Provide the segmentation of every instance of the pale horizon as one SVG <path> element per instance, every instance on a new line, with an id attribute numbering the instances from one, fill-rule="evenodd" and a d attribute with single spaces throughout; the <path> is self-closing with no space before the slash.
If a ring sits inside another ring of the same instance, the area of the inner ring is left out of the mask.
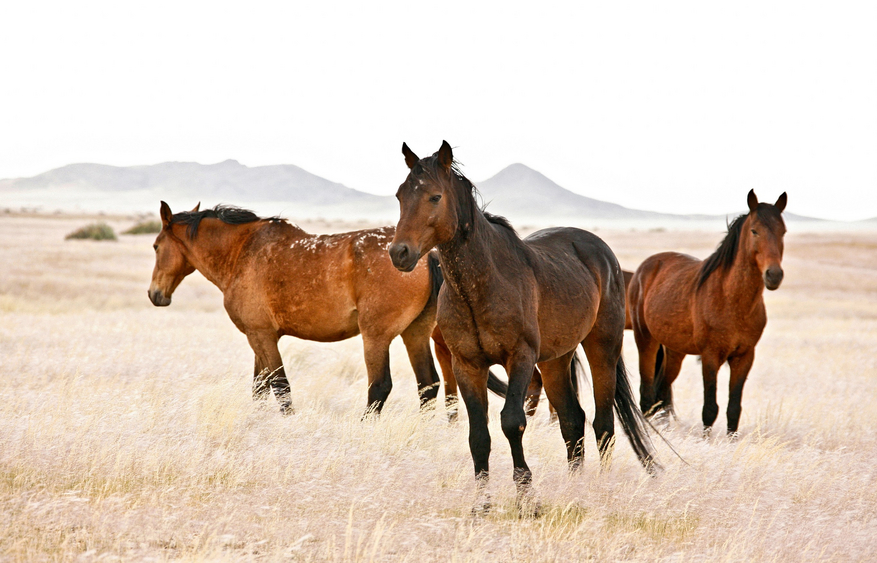
<path id="1" fill-rule="evenodd" d="M 370 194 L 391 195 L 407 173 L 400 151 L 403 140 L 421 157 L 432 153 L 447 139 L 469 178 L 481 182 L 512 163 L 523 163 L 574 193 L 636 209 L 682 214 L 716 214 L 743 207 L 749 188 L 767 202 L 787 191 L 791 213 L 837 220 L 856 220 L 877 217 L 877 47 L 874 40 L 877 6 L 868 3 L 820 4 L 744 2 L 721 6 L 691 2 L 621 5 L 446 3 L 442 10 L 399 2 L 381 3 L 381 9 L 336 1 L 301 7 L 259 2 L 244 8 L 160 2 L 144 8 L 98 1 L 81 7 L 58 2 L 35 2 L 6 8 L 8 28 L 0 40 L 0 49 L 13 54 L 0 62 L 6 88 L 0 108 L 4 134 L 0 142 L 0 178 L 29 177 L 76 162 L 126 166 L 182 161 L 210 164 L 232 159 L 250 167 L 290 163 L 321 177 Z"/>

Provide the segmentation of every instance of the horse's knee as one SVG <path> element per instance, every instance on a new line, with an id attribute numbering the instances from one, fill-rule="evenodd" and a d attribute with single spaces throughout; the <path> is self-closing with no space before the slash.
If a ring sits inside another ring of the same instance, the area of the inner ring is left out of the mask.
<path id="1" fill-rule="evenodd" d="M 504 409 L 501 413 L 501 426 L 504 434 L 509 441 L 520 441 L 522 438 L 527 425 L 526 416 L 523 409 Z"/>

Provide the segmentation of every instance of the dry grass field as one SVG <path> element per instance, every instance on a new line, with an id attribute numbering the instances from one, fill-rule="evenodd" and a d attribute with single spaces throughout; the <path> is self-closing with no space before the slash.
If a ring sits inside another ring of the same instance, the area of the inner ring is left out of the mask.
<path id="1" fill-rule="evenodd" d="M 526 432 L 525 446 L 544 516 L 533 520 L 516 517 L 509 450 L 498 424 L 501 401 L 492 399 L 492 512 L 482 519 L 469 516 L 474 490 L 465 419 L 448 425 L 443 408 L 420 415 L 413 375 L 400 342 L 392 348 L 395 389 L 380 420 L 360 422 L 367 395 L 360 340 L 325 345 L 284 338 L 281 346 L 291 383 L 296 414 L 288 417 L 250 402 L 252 352 L 223 310 L 220 292 L 196 273 L 181 285 L 170 308 L 153 308 L 146 296 L 153 264 L 151 235 L 121 236 L 118 242 L 64 241 L 64 235 L 89 221 L 85 218 L 0 216 L 0 561 L 180 560 L 185 561 L 576 561 L 864 561 L 877 556 L 877 233 L 789 233 L 786 239 L 785 280 L 780 290 L 766 295 L 769 319 L 744 395 L 739 441 L 724 438 L 728 371 L 720 372 L 720 417 L 710 441 L 701 439 L 702 386 L 696 358 L 687 359 L 675 388 L 678 416 L 664 432 L 688 465 L 656 439 L 665 473 L 652 479 L 641 469 L 625 439 L 619 439 L 612 468 L 601 473 L 591 432 L 583 470 L 567 473 L 564 445 L 543 404 Z M 655 251 L 674 249 L 705 257 L 718 243 L 723 233 L 600 232 L 628 269 Z M 629 367 L 636 367 L 636 347 L 628 334 L 625 355 Z M 108 218 L 118 233 L 135 221 Z"/>

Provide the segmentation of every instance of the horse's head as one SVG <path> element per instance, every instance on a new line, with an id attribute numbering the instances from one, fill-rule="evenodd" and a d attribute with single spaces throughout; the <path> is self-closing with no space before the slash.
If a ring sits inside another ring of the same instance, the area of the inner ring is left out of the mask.
<path id="1" fill-rule="evenodd" d="M 184 242 L 174 233 L 172 221 L 173 215 L 168 205 L 162 200 L 160 210 L 162 228 L 153 245 L 156 255 L 156 260 L 148 295 L 152 303 L 156 306 L 166 306 L 170 305 L 173 292 L 185 277 L 196 270 L 186 257 Z M 200 204 L 192 210 L 198 211 Z"/>
<path id="2" fill-rule="evenodd" d="M 403 143 L 402 151 L 410 171 L 406 179 L 400 186 L 396 194 L 400 204 L 400 217 L 389 252 L 394 266 L 401 271 L 412 271 L 420 258 L 436 245 L 451 240 L 457 231 L 459 220 L 453 189 L 453 181 L 456 173 L 452 170 L 453 156 L 451 146 L 444 140 L 441 148 L 432 156 L 420 159 Z"/>
<path id="3" fill-rule="evenodd" d="M 783 241 L 786 230 L 781 214 L 787 204 L 787 196 L 785 192 L 779 197 L 775 204 L 759 203 L 753 189 L 749 191 L 748 198 L 749 213 L 741 232 L 741 244 L 753 257 L 761 274 L 765 287 L 769 290 L 774 290 L 779 287 L 784 275 L 781 265 L 784 245 Z"/>

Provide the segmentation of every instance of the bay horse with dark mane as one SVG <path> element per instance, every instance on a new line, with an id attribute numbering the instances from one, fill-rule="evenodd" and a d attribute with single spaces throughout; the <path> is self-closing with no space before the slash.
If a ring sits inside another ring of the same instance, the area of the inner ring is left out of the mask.
<path id="1" fill-rule="evenodd" d="M 313 341 L 334 342 L 362 334 L 368 379 L 368 409 L 379 414 L 392 388 L 389 360 L 389 342 L 401 334 L 415 373 L 422 406 L 437 397 L 439 381 L 428 342 L 435 325 L 436 298 L 442 279 L 435 256 L 420 259 L 408 274 L 395 269 L 385 251 L 395 233 L 392 227 L 316 236 L 280 218 L 261 218 L 248 210 L 225 206 L 173 214 L 166 202 L 161 202 L 160 214 L 163 227 L 154 244 L 156 262 L 148 295 L 154 306 L 169 306 L 174 291 L 185 277 L 197 270 L 223 292 L 225 309 L 236 327 L 245 334 L 255 354 L 253 399 L 266 399 L 272 388 L 284 414 L 291 411 L 290 387 L 278 348 L 279 337 L 286 335 Z M 455 403 L 453 381 L 446 386 L 448 403 Z M 503 383 L 496 382 L 495 392 L 503 393 Z"/>
<path id="2" fill-rule="evenodd" d="M 487 394 L 488 367 L 497 363 L 504 366 L 509 376 L 508 392 L 501 414 L 501 427 L 510 444 L 519 501 L 524 499 L 530 490 L 531 472 L 524 458 L 522 439 L 527 423 L 523 404 L 535 365 L 539 366 L 548 399 L 556 410 L 571 469 L 580 466 L 584 452 L 585 416 L 571 382 L 570 365 L 578 345 L 582 345 L 591 367 L 596 408 L 593 425 L 602 461 L 608 462 L 614 441 L 613 405 L 640 461 L 650 469 L 654 463 L 652 450 L 628 382 L 621 355 L 625 313 L 624 281 L 615 255 L 599 237 L 580 229 L 556 228 L 539 231 L 521 240 L 506 219 L 483 212 L 476 203 L 473 185 L 457 170 L 450 145 L 445 141 L 437 153 L 421 160 L 404 143 L 402 150 L 410 172 L 397 191 L 401 214 L 389 252 L 395 267 L 410 272 L 434 246 L 438 248 L 445 282 L 439 293 L 437 321 L 452 355 L 454 373 L 469 416 L 469 443 L 480 492 L 488 477 L 491 438 L 488 431 Z M 485 500 L 476 511 L 489 507 Z"/>
<path id="3" fill-rule="evenodd" d="M 749 213 L 736 218 L 729 226 L 727 235 L 713 254 L 704 261 L 674 252 L 659 253 L 646 259 L 635 272 L 628 293 L 629 308 L 638 350 L 641 379 L 641 407 L 644 414 L 662 410 L 664 415 L 673 413 L 672 384 L 679 374 L 683 358 L 689 354 L 701 356 L 704 390 L 703 422 L 705 435 L 709 434 L 720 410 L 716 402 L 717 371 L 727 361 L 731 368 L 729 400 L 727 412 L 728 434 L 737 435 L 743 388 L 754 359 L 756 346 L 767 322 L 762 290 L 777 290 L 782 280 L 783 240 L 786 230 L 781 214 L 788 201 L 784 192 L 774 204 L 759 203 L 753 190 L 748 193 Z"/>

